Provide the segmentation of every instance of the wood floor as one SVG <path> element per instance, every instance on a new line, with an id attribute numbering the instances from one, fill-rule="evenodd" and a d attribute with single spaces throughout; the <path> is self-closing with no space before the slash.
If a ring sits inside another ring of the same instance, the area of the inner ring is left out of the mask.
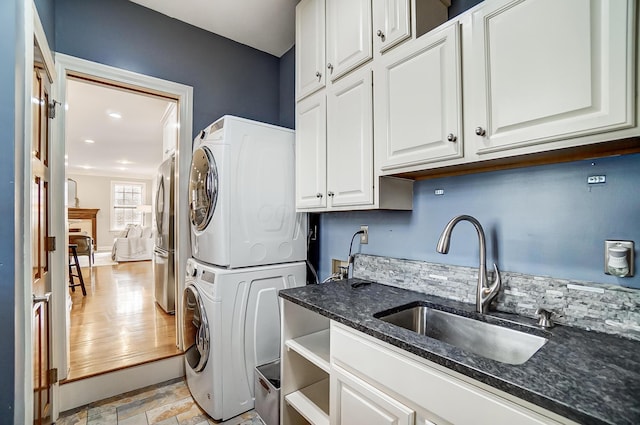
<path id="1" fill-rule="evenodd" d="M 167 314 L 154 302 L 152 264 L 151 260 L 138 262 L 125 262 L 110 266 L 82 267 L 87 294 L 84 298 L 79 287 L 71 293 L 72 301 L 70 333 L 70 370 L 67 378 L 63 383 L 180 354 L 176 346 L 175 316 Z"/>

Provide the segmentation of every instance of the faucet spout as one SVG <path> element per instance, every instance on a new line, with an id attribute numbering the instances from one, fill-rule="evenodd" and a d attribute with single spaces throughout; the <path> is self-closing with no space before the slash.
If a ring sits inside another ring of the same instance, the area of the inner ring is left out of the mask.
<path id="1" fill-rule="evenodd" d="M 438 253 L 447 254 L 449 250 L 451 234 L 455 225 L 461 221 L 467 221 L 471 223 L 477 231 L 479 242 L 479 259 L 478 282 L 476 298 L 476 311 L 480 313 L 486 313 L 491 302 L 499 292 L 501 285 L 501 278 L 497 267 L 494 263 L 495 276 L 494 280 L 489 287 L 487 280 L 486 261 L 486 246 L 485 235 L 482 227 L 478 220 L 471 216 L 467 215 L 459 215 L 450 220 L 445 227 L 439 239 L 436 249 Z"/>

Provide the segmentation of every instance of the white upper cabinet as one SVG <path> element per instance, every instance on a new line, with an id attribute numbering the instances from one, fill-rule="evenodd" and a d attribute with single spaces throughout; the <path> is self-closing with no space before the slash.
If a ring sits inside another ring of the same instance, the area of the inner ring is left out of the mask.
<path id="1" fill-rule="evenodd" d="M 327 59 L 326 70 L 331 81 L 333 81 L 372 58 L 372 20 L 371 0 L 326 0 L 327 38 Z"/>
<path id="2" fill-rule="evenodd" d="M 296 99 L 299 100 L 325 86 L 325 72 L 326 68 L 325 53 L 325 0 L 302 0 L 296 8 Z"/>
<path id="3" fill-rule="evenodd" d="M 326 166 L 327 162 L 326 151 L 326 99 L 325 92 L 321 91 L 297 103 L 296 110 L 296 207 L 306 209 L 323 208 L 327 206 L 326 187 Z"/>
<path id="4" fill-rule="evenodd" d="M 350 74 L 327 89 L 314 94 L 298 102 L 296 110 L 296 206 L 299 210 L 329 210 L 342 207 L 374 207 L 373 157 L 372 76 L 371 69 L 367 67 Z"/>
<path id="5" fill-rule="evenodd" d="M 471 116 L 465 119 L 474 150 L 478 155 L 565 140 L 582 136 L 633 127 L 635 114 L 634 71 L 635 36 L 633 0 L 561 0 L 487 0 L 484 5 L 472 14 L 471 48 L 465 57 L 470 63 L 469 82 L 465 81 L 465 92 L 469 86 L 472 92 Z M 565 147 L 562 142 L 550 147 L 555 148 Z M 544 150 L 546 145 L 533 150 Z"/>
<path id="6" fill-rule="evenodd" d="M 383 174 L 395 173 L 398 168 L 416 166 L 461 157 L 463 152 L 461 105 L 462 99 L 461 82 L 459 24 L 454 22 L 442 29 L 425 35 L 411 43 L 405 44 L 384 55 L 375 66 L 375 128 L 376 150 L 380 168 Z"/>
<path id="7" fill-rule="evenodd" d="M 327 94 L 327 189 L 328 203 L 331 207 L 365 205 L 373 205 L 373 115 L 372 108 L 372 71 L 367 67 L 353 73 L 331 86 Z"/>
<path id="8" fill-rule="evenodd" d="M 373 36 L 374 50 L 377 52 L 383 52 L 411 36 L 410 7 L 410 0 L 373 0 Z"/>

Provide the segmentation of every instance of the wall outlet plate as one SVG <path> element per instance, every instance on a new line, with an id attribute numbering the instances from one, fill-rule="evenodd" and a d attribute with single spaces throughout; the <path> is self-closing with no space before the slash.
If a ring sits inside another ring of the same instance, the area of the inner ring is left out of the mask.
<path id="1" fill-rule="evenodd" d="M 331 270 L 332 274 L 341 274 L 345 277 L 346 277 L 349 265 L 348 261 L 338 260 L 340 259 L 332 259 L 332 266 Z"/>
<path id="2" fill-rule="evenodd" d="M 360 228 L 360 230 L 364 232 L 360 234 L 360 243 L 363 244 L 368 244 L 368 225 L 361 225 Z"/>
<path id="3" fill-rule="evenodd" d="M 629 265 L 629 273 L 624 277 L 630 277 L 634 276 L 634 241 L 616 240 L 605 240 L 604 261 L 604 274 L 610 274 L 607 267 L 609 260 L 609 249 L 613 247 L 620 247 L 628 249 L 627 261 Z"/>

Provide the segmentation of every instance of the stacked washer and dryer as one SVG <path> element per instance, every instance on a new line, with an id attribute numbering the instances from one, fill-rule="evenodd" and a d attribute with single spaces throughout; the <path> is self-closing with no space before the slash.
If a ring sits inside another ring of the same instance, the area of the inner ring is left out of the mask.
<path id="1" fill-rule="evenodd" d="M 307 216 L 295 213 L 294 176 L 294 131 L 232 116 L 225 116 L 209 126 L 195 139 L 189 186 L 192 258 L 187 261 L 186 284 L 183 300 L 183 337 L 187 383 L 196 402 L 215 420 L 224 420 L 254 408 L 254 366 L 277 360 L 280 355 L 280 317 L 278 295 L 280 289 L 304 285 L 306 278 L 306 252 Z"/>

